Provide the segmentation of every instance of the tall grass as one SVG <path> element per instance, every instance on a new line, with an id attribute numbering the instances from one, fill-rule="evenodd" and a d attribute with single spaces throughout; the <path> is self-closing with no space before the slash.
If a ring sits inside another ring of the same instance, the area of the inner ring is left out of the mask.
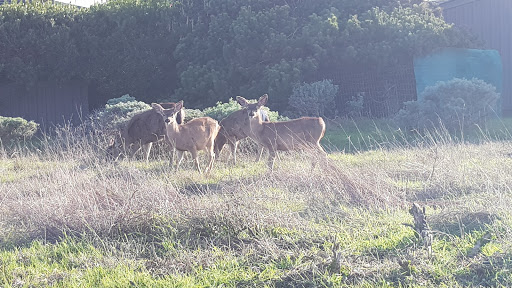
<path id="1" fill-rule="evenodd" d="M 63 127 L 33 143 L 25 143 L 0 151 L 0 247 L 1 259 L 0 286 L 100 286 L 193 287 L 242 286 L 253 287 L 426 286 L 511 286 L 512 278 L 506 271 L 511 269 L 511 218 L 512 148 L 506 123 L 495 124 L 499 129 L 481 128 L 472 137 L 439 129 L 428 133 L 402 132 L 383 121 L 332 122 L 325 140 L 331 151 L 328 158 L 312 170 L 310 163 L 313 156 L 306 153 L 281 153 L 273 173 L 267 170 L 264 162 L 254 163 L 253 147 L 247 143 L 236 167 L 225 163 L 226 151 L 220 155 L 209 178 L 198 174 L 190 163 L 176 173 L 169 166 L 166 148 L 154 149 L 149 163 L 136 159 L 113 162 L 106 161 L 104 150 L 109 141 L 108 136 L 82 127 Z M 413 221 L 407 210 L 413 201 L 426 206 L 429 223 L 434 232 L 433 255 L 428 255 L 409 225 Z"/>

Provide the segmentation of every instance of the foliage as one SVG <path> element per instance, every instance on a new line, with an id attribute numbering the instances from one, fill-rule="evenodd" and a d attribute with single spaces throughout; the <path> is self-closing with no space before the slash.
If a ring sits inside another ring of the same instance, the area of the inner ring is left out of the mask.
<path id="1" fill-rule="evenodd" d="M 39 126 L 40 125 L 32 121 L 28 121 L 22 118 L 18 117 L 6 117 L 0 116 L 0 140 L 4 143 L 23 139 L 27 139 L 33 136 L 36 132 Z"/>
<path id="2" fill-rule="evenodd" d="M 115 105 L 121 103 L 132 102 L 136 101 L 135 97 L 130 96 L 129 94 L 126 94 L 122 96 L 117 98 L 114 98 L 107 100 L 107 105 Z"/>
<path id="3" fill-rule="evenodd" d="M 273 111 L 269 108 L 265 106 L 265 107 L 261 108 L 266 111 L 269 118 L 269 121 L 273 122 L 278 121 L 284 121 L 291 120 L 286 116 L 284 116 L 280 115 L 278 111 Z"/>
<path id="4" fill-rule="evenodd" d="M 176 91 L 177 98 L 184 98 L 194 106 L 204 107 L 213 105 L 218 100 L 225 101 L 232 95 L 259 95 L 266 93 L 273 96 L 269 108 L 280 110 L 289 110 L 289 98 L 295 85 L 323 80 L 326 75 L 352 71 L 379 70 L 398 63 L 411 63 L 414 56 L 424 54 L 438 47 L 467 47 L 474 46 L 469 39 L 437 16 L 439 12 L 426 4 L 414 6 L 413 1 L 290 1 L 285 3 L 273 1 L 250 1 L 223 0 L 213 5 L 200 5 L 193 1 L 183 4 L 185 14 L 199 10 L 209 17 L 197 17 L 192 30 L 180 41 L 174 53 L 181 85 Z"/>
<path id="5" fill-rule="evenodd" d="M 198 109 L 190 109 L 186 108 L 185 111 L 185 122 L 187 122 L 195 118 L 202 117 L 206 116 L 202 113 L 204 112 Z"/>
<path id="6" fill-rule="evenodd" d="M 130 119 L 133 115 L 152 108 L 149 105 L 141 101 L 137 101 L 135 98 L 130 96 L 127 94 L 120 97 L 116 98 L 109 99 L 106 104 L 104 108 L 95 110 L 91 115 L 90 118 L 93 125 L 96 125 L 106 130 L 116 130 L 123 126 L 124 123 Z"/>
<path id="7" fill-rule="evenodd" d="M 174 89 L 176 78 L 172 53 L 178 41 L 177 25 L 173 24 L 177 10 L 172 8 L 167 1 L 148 1 L 120 0 L 81 9 L 73 5 L 64 5 L 47 1 L 15 1 L 11 4 L 0 5 L 0 64 L 0 75 L 3 81 L 32 85 L 39 80 L 49 80 L 64 81 L 74 79 L 83 79 L 91 84 L 91 104 L 95 107 L 102 106 L 111 95 L 120 95 L 129 93 L 140 99 L 150 102 L 156 99 L 168 97 L 168 93 Z"/>
<path id="8" fill-rule="evenodd" d="M 324 80 L 311 83 L 298 84 L 293 88 L 293 92 L 289 99 L 289 105 L 293 110 L 289 112 L 295 116 L 316 116 L 314 117 L 325 116 L 331 118 L 335 116 L 336 113 L 335 108 L 335 99 L 337 95 L 339 86 L 333 84 L 331 80 Z"/>
<path id="9" fill-rule="evenodd" d="M 217 102 L 216 106 L 205 108 L 202 112 L 204 116 L 207 116 L 220 121 L 221 120 L 229 115 L 234 112 L 242 109 L 238 102 L 231 97 L 227 103 Z M 282 121 L 289 119 L 286 117 L 280 116 L 278 111 L 271 111 L 267 106 L 261 108 L 266 111 L 269 117 L 269 121 Z"/>
<path id="10" fill-rule="evenodd" d="M 314 83 L 342 70 L 349 72 L 354 70 L 381 69 L 397 63 L 409 63 L 413 56 L 426 53 L 438 47 L 469 47 L 473 45 L 468 37 L 444 22 L 426 1 L 388 1 L 382 0 L 360 1 L 295 1 L 250 0 L 188 1 L 160 0 L 143 1 L 131 0 L 118 0 L 82 9 L 49 1 L 30 1 L 0 5 L 0 80 L 32 85 L 39 80 L 63 81 L 80 78 L 90 83 L 91 106 L 100 107 L 113 95 L 130 94 L 146 103 L 183 99 L 189 107 L 203 109 L 221 101 L 225 102 L 235 95 L 272 95 L 270 106 L 273 110 L 287 110 L 293 87 L 299 83 Z"/>
<path id="11" fill-rule="evenodd" d="M 80 67 L 77 56 L 78 52 L 77 44 L 73 36 L 73 28 L 81 14 L 77 7 L 69 5 L 56 5 L 34 1 L 29 5 L 16 1 L 12 4 L 0 5 L 0 64 L 0 75 L 2 80 L 20 84 L 33 85 L 38 80 L 44 80 L 57 79 L 61 81 L 68 80 L 78 76 L 82 72 L 75 68 Z"/>
<path id="12" fill-rule="evenodd" d="M 224 103 L 223 103 L 219 101 L 216 105 L 212 107 L 208 107 L 203 110 L 204 115 L 220 121 L 221 120 L 226 117 L 232 113 L 241 109 L 241 107 L 238 103 L 237 101 L 232 98 L 230 98 L 228 102 Z"/>
<path id="13" fill-rule="evenodd" d="M 179 11 L 170 5 L 171 1 L 149 0 L 151 1 L 120 0 L 109 1 L 104 4 L 91 6 L 90 10 L 85 8 L 78 24 L 75 28 L 79 62 L 83 65 L 80 75 L 91 83 L 95 93 L 99 95 L 94 101 L 96 105 L 101 104 L 112 95 L 122 95 L 128 93 L 138 99 L 150 103 L 168 97 L 176 85 L 175 62 L 172 55 L 180 37 L 179 26 L 175 23 Z"/>
<path id="14" fill-rule="evenodd" d="M 361 117 L 363 112 L 364 106 L 364 92 L 359 92 L 356 96 L 352 96 L 352 99 L 346 102 L 346 109 L 345 114 L 350 117 Z"/>
<path id="15" fill-rule="evenodd" d="M 419 101 L 411 101 L 404 103 L 405 107 L 395 116 L 395 120 L 402 126 L 406 127 L 421 128 L 426 128 L 437 127 L 441 124 L 449 128 L 457 128 L 466 127 L 471 124 L 481 124 L 486 118 L 495 113 L 496 103 L 500 96 L 493 85 L 487 83 L 482 80 L 474 78 L 470 80 L 455 78 L 449 81 L 440 81 L 435 85 L 426 88 L 419 97 Z"/>

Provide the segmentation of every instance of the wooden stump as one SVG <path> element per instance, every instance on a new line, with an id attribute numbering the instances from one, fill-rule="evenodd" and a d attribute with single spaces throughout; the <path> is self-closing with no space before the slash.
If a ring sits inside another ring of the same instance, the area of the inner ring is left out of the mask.
<path id="1" fill-rule="evenodd" d="M 413 206 L 409 209 L 409 212 L 414 218 L 415 223 L 414 228 L 416 232 L 418 237 L 423 240 L 423 244 L 427 250 L 429 257 L 432 255 L 432 241 L 433 239 L 432 232 L 430 229 L 426 220 L 426 211 L 424 206 L 423 208 L 418 204 L 413 202 Z"/>

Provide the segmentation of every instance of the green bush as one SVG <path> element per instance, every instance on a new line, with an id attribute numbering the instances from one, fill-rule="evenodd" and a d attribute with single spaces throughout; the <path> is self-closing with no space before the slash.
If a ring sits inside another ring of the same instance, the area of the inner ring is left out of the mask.
<path id="1" fill-rule="evenodd" d="M 333 84 L 331 80 L 322 80 L 310 84 L 306 83 L 295 85 L 293 92 L 289 99 L 289 104 L 294 110 L 290 111 L 290 115 L 297 116 L 311 116 L 320 117 L 318 116 L 334 117 L 336 113 L 335 108 L 335 98 L 338 92 L 339 87 Z"/>
<path id="2" fill-rule="evenodd" d="M 440 81 L 436 85 L 428 87 L 425 90 L 419 97 L 422 100 L 405 102 L 405 107 L 396 114 L 395 119 L 396 123 L 403 127 L 424 129 L 422 128 L 433 128 L 437 127 L 441 124 L 450 129 L 455 128 L 465 127 L 472 124 L 480 124 L 489 116 L 495 114 L 496 103 L 500 96 L 493 85 L 487 83 L 482 80 L 474 78 L 470 80 L 455 78 L 449 81 Z"/>
<path id="3" fill-rule="evenodd" d="M 91 116 L 91 120 L 93 124 L 108 130 L 116 130 L 122 127 L 133 115 L 152 108 L 147 104 L 137 100 L 127 94 L 117 98 L 113 98 L 108 100 L 104 108 L 94 111 Z"/>
<path id="4" fill-rule="evenodd" d="M 205 108 L 203 111 L 204 115 L 220 121 L 221 120 L 229 115 L 234 112 L 241 109 L 241 107 L 237 102 L 237 101 L 232 98 L 230 98 L 228 102 L 224 103 L 220 102 L 220 101 L 216 103 L 216 106 L 210 107 Z"/>
<path id="5" fill-rule="evenodd" d="M 197 117 L 206 116 L 210 117 L 219 121 L 226 117 L 232 113 L 242 108 L 234 98 L 230 98 L 228 102 L 224 103 L 220 102 L 217 102 L 216 106 L 208 107 L 203 110 L 203 115 Z M 286 117 L 280 116 L 277 111 L 272 111 L 267 107 L 261 108 L 266 111 L 269 117 L 269 121 L 282 121 L 289 119 Z M 256 100 L 251 100 L 254 101 Z"/>
<path id="6" fill-rule="evenodd" d="M 40 125 L 32 121 L 28 121 L 22 118 L 18 117 L 13 118 L 0 116 L 0 138 L 3 143 L 7 142 L 30 138 L 35 134 L 39 126 Z"/>
<path id="7" fill-rule="evenodd" d="M 185 117 L 184 121 L 187 122 L 195 118 L 202 117 L 206 116 L 202 113 L 204 112 L 198 109 L 189 109 L 185 108 Z"/>
<path id="8" fill-rule="evenodd" d="M 121 103 L 125 103 L 132 102 L 136 101 L 135 97 L 130 96 L 129 94 L 126 94 L 122 96 L 117 98 L 114 98 L 107 100 L 107 105 L 115 105 Z"/>
<path id="9" fill-rule="evenodd" d="M 352 99 L 346 102 L 344 114 L 350 117 L 360 117 L 363 115 L 364 107 L 364 92 L 360 92 L 350 98 Z"/>

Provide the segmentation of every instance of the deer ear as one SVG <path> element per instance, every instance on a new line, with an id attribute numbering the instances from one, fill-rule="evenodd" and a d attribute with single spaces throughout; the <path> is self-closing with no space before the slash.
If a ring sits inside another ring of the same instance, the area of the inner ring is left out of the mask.
<path id="1" fill-rule="evenodd" d="M 152 103 L 151 105 L 154 110 L 159 113 L 160 113 L 164 110 L 162 106 L 160 104 L 156 103 Z"/>
<path id="2" fill-rule="evenodd" d="M 247 107 L 248 103 L 248 102 L 244 97 L 240 96 L 236 96 L 236 99 L 239 104 L 243 107 Z"/>
<path id="3" fill-rule="evenodd" d="M 268 99 L 268 95 L 266 94 L 264 94 L 264 95 L 260 97 L 257 103 L 257 104 L 259 107 L 264 106 L 265 106 L 265 103 L 266 105 Z"/>
<path id="4" fill-rule="evenodd" d="M 175 110 L 176 112 L 181 110 L 183 108 L 184 104 L 183 100 L 180 101 L 175 104 Z"/>

